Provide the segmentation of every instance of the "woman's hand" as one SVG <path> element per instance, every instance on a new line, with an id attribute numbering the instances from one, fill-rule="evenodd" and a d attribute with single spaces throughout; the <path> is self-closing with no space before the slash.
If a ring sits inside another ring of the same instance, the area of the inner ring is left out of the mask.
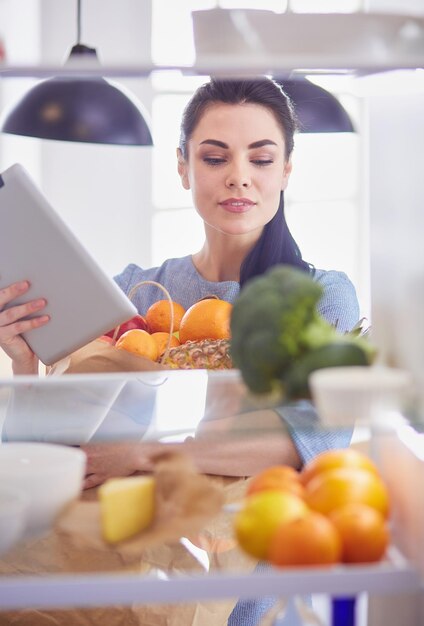
<path id="1" fill-rule="evenodd" d="M 42 326 L 48 322 L 50 318 L 46 315 L 42 315 L 29 319 L 25 319 L 27 316 L 44 308 L 46 304 L 46 300 L 42 299 L 32 300 L 24 304 L 17 305 L 6 309 L 4 307 L 20 296 L 26 293 L 30 286 L 28 281 L 23 281 L 13 284 L 0 290 L 0 346 L 12 360 L 13 374 L 34 374 L 38 373 L 38 359 L 22 337 L 21 334 L 35 328 Z"/>
<path id="2" fill-rule="evenodd" d="M 263 410 L 223 419 L 222 428 L 215 427 L 219 420 L 211 422 L 209 427 L 195 437 L 187 437 L 184 442 L 139 441 L 90 444 L 81 447 L 87 456 L 86 477 L 83 489 L 94 487 L 113 477 L 127 476 L 144 472 L 152 472 L 158 455 L 166 451 L 183 453 L 190 458 L 198 472 L 206 474 L 238 477 L 251 476 L 272 465 L 285 464 L 297 469 L 301 468 L 302 460 L 280 416 L 273 410 Z M 259 423 L 261 431 L 257 432 Z M 243 436 L 241 428 L 245 427 Z"/>
<path id="3" fill-rule="evenodd" d="M 92 488 L 101 484 L 109 478 L 127 476 L 134 474 L 141 471 L 150 471 L 152 466 L 147 457 L 143 460 L 143 445 L 138 442 L 126 442 L 124 443 L 113 443 L 89 444 L 81 448 L 85 453 L 87 458 L 86 473 L 84 485 L 84 489 Z"/>

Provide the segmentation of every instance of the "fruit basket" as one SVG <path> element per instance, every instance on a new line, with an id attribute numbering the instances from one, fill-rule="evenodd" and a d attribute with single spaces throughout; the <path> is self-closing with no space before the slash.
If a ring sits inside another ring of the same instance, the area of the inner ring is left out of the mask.
<path id="1" fill-rule="evenodd" d="M 234 368 L 230 354 L 230 319 L 232 308 L 231 304 L 212 295 L 204 297 L 186 310 L 178 303 L 173 301 L 165 287 L 155 281 L 145 280 L 135 285 L 128 294 L 129 298 L 133 299 L 138 290 L 149 285 L 164 291 L 165 299 L 155 301 L 143 315 L 138 314 L 54 365 L 48 372 L 48 375 L 82 373 L 149 371 L 175 369 L 188 369 L 224 370 Z"/>
<path id="2" fill-rule="evenodd" d="M 148 358 L 161 364 L 166 368 L 177 369 L 231 369 L 232 363 L 229 352 L 230 344 L 230 320 L 232 305 L 214 295 L 206 296 L 195 303 L 186 310 L 181 304 L 172 300 L 168 290 L 158 282 L 146 280 L 138 283 L 130 290 L 128 297 L 131 301 L 139 289 L 149 284 L 163 291 L 165 299 L 154 302 L 147 310 L 144 316 L 138 316 L 144 323 L 143 333 L 136 330 L 127 331 L 120 325 L 108 334 L 116 347 Z"/>

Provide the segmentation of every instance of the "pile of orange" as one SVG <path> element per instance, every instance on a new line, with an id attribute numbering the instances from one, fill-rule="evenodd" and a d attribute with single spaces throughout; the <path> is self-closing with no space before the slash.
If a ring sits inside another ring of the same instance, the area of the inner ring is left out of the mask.
<path id="1" fill-rule="evenodd" d="M 174 333 L 179 330 L 181 321 L 185 313 L 184 307 L 179 303 L 172 301 L 173 319 L 173 326 L 171 329 L 171 303 L 166 299 L 162 300 L 159 300 L 151 305 L 144 316 L 148 324 L 151 333 L 162 332 Z"/>
<path id="2" fill-rule="evenodd" d="M 123 334 L 116 342 L 115 347 L 118 349 L 127 351 L 154 361 L 158 360 L 158 348 L 156 343 L 151 334 L 144 330 L 138 329 L 131 329 Z"/>
<path id="3" fill-rule="evenodd" d="M 115 348 L 125 350 L 154 361 L 160 360 L 166 349 L 179 346 L 188 341 L 199 341 L 205 339 L 230 339 L 230 320 L 232 305 L 226 301 L 211 297 L 198 301 L 186 310 L 180 303 L 172 301 L 173 319 L 173 324 L 171 329 L 171 302 L 167 299 L 159 300 L 150 306 L 144 316 L 148 329 L 144 330 L 136 328 L 124 332 L 116 342 Z"/>
<path id="4" fill-rule="evenodd" d="M 199 301 L 192 305 L 186 312 L 181 320 L 179 331 L 179 337 L 181 342 L 192 341 L 200 341 L 204 339 L 230 339 L 230 318 L 232 310 L 232 305 L 223 300 L 212 298 L 207 298 Z"/>
<path id="5" fill-rule="evenodd" d="M 239 544 L 246 553 L 280 567 L 297 566 L 329 565 L 339 563 L 369 563 L 381 560 L 385 555 L 390 539 L 388 526 L 389 500 L 388 491 L 376 467 L 366 455 L 353 449 L 340 449 L 323 452 L 298 472 L 286 466 L 277 466 L 266 469 L 251 479 L 243 506 L 234 518 L 234 531 Z"/>

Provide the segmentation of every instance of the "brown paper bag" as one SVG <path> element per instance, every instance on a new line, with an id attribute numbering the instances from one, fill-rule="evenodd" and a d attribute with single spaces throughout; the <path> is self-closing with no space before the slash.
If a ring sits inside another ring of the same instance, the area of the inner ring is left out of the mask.
<path id="1" fill-rule="evenodd" d="M 176 542 L 187 533 L 199 532 L 208 521 L 220 512 L 224 501 L 223 487 L 206 476 L 196 472 L 190 459 L 179 452 L 163 452 L 152 457 L 154 467 L 153 474 L 156 482 L 155 497 L 155 520 L 145 531 L 130 539 L 115 545 L 106 544 L 101 535 L 100 516 L 100 506 L 98 501 L 76 503 L 62 516 L 58 523 L 59 530 L 71 538 L 75 547 L 83 549 L 88 548 L 100 551 L 119 553 L 126 559 L 133 559 L 135 563 L 142 557 L 144 549 L 171 541 Z"/>
<path id="2" fill-rule="evenodd" d="M 149 542 L 142 536 L 115 546 L 106 545 L 100 538 L 96 489 L 84 492 L 80 502 L 63 517 L 54 531 L 44 538 L 20 544 L 0 560 L 0 575 L 7 575 L 97 572 L 134 572 L 146 574 L 160 569 L 172 574 L 192 574 L 203 572 L 203 568 L 191 550 L 188 542 L 184 545 L 178 541 L 182 534 L 195 545 L 203 547 L 209 559 L 210 570 L 223 571 L 252 571 L 257 563 L 238 550 L 233 538 L 231 520 L 222 510 L 222 502 L 233 502 L 243 497 L 245 490 L 245 479 L 238 479 L 193 475 L 193 471 L 182 456 L 167 455 L 156 458 L 156 471 L 162 475 L 160 489 L 163 494 L 175 494 L 174 502 L 161 505 L 155 531 L 151 529 Z M 0 626 L 105 626 L 207 626 L 225 626 L 236 599 L 212 602 L 196 602 L 173 605 L 151 605 L 86 609 L 72 608 L 68 610 L 30 610 L 7 612 L 0 612 Z M 90 512 L 88 527 L 80 525 L 74 513 L 81 509 Z M 166 516 L 172 516 L 174 531 L 166 528 Z M 190 502 L 194 498 L 203 500 L 198 504 Z M 173 490 L 178 482 L 178 490 Z M 196 514 L 191 517 L 194 508 Z"/>

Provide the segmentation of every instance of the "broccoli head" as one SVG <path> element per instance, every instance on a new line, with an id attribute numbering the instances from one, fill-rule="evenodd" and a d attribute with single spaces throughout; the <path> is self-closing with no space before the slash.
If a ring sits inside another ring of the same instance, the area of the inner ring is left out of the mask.
<path id="1" fill-rule="evenodd" d="M 317 304 L 323 293 L 322 287 L 305 272 L 287 265 L 279 265 L 270 269 L 266 274 L 252 279 L 241 291 L 233 307 L 231 319 L 231 355 L 235 366 L 240 369 L 244 381 L 251 391 L 258 393 L 272 392 L 277 388 L 289 396 L 292 389 L 297 396 L 300 389 L 304 391 L 307 387 L 306 379 L 311 370 L 336 364 L 349 365 L 350 355 L 352 356 L 352 364 L 358 364 L 358 360 L 365 363 L 369 360 L 360 338 L 341 334 L 317 312 Z M 332 350 L 318 350 L 324 347 L 342 341 L 344 345 L 357 342 L 357 349 L 340 351 L 335 363 L 329 356 L 334 354 Z M 303 368 L 295 367 L 314 351 L 319 358 L 315 358 Z M 357 350 L 364 351 L 364 358 L 358 357 Z M 303 374 L 306 380 L 300 380 Z"/>

